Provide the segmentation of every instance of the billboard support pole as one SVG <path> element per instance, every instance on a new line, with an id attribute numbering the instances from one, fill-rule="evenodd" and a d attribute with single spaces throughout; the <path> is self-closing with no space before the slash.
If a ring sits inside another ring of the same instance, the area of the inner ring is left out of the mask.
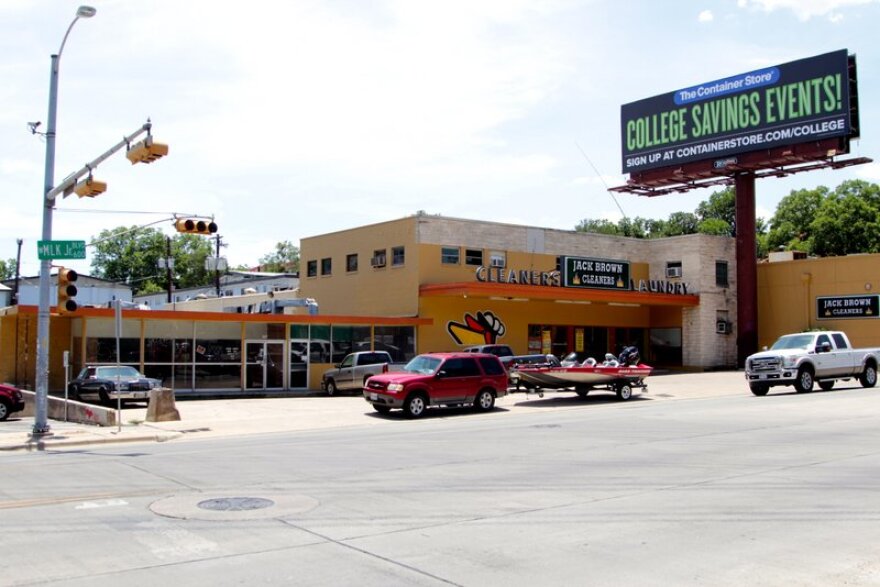
<path id="1" fill-rule="evenodd" d="M 758 351 L 757 320 L 757 249 L 756 228 L 755 177 L 754 172 L 746 172 L 735 175 L 735 227 L 737 270 L 737 366 L 743 367 L 748 356 Z"/>

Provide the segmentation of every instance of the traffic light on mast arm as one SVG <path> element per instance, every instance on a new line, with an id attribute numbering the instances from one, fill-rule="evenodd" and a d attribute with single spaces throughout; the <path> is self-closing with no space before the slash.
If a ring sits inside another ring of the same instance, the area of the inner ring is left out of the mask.
<path id="1" fill-rule="evenodd" d="M 218 229 L 217 224 L 210 220 L 195 218 L 181 218 L 174 221 L 176 232 L 184 233 L 206 235 L 211 235 L 217 232 Z"/>
<path id="2" fill-rule="evenodd" d="M 73 284 L 78 280 L 78 274 L 72 269 L 59 267 L 57 279 L 57 305 L 58 313 L 62 315 L 77 311 L 78 305 L 74 298 L 78 292 L 77 286 Z"/>
<path id="3" fill-rule="evenodd" d="M 126 157 L 134 164 L 139 162 L 146 163 L 150 163 L 168 154 L 169 148 L 167 144 L 157 143 L 154 142 L 152 136 L 147 136 L 146 138 L 132 146 L 127 151 Z"/>
<path id="4" fill-rule="evenodd" d="M 90 174 L 89 177 L 78 182 L 74 187 L 74 191 L 80 198 L 85 197 L 93 197 L 106 191 L 108 185 L 104 182 L 94 180 Z"/>

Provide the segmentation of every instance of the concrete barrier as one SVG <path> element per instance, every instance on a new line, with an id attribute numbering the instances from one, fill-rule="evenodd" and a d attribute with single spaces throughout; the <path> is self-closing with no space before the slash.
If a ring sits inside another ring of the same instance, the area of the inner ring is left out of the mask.
<path id="1" fill-rule="evenodd" d="M 115 409 L 71 400 L 65 402 L 64 398 L 49 396 L 47 407 L 47 418 L 55 420 L 73 422 L 103 426 L 117 426 L 117 413 Z M 35 414 L 35 392 L 22 390 L 22 394 L 25 402 L 25 409 L 17 415 L 32 418 Z"/>
<path id="2" fill-rule="evenodd" d="M 150 391 L 149 398 L 149 402 L 146 417 L 146 422 L 179 421 L 181 418 L 178 410 L 176 409 L 175 402 L 174 390 L 169 388 L 158 388 Z"/>

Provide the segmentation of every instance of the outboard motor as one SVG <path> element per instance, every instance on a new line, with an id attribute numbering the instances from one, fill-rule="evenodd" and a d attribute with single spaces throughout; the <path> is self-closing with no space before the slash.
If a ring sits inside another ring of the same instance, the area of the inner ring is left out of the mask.
<path id="1" fill-rule="evenodd" d="M 636 346 L 628 346 L 622 350 L 618 358 L 619 364 L 627 366 L 634 366 L 639 364 L 640 360 L 640 354 Z"/>

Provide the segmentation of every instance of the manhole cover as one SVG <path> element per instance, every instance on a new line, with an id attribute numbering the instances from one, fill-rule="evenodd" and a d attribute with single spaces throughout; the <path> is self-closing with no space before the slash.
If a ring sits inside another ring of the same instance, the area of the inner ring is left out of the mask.
<path id="1" fill-rule="evenodd" d="M 319 501 L 309 496 L 279 492 L 264 493 L 264 497 L 246 497 L 237 492 L 206 494 L 200 492 L 175 495 L 157 500 L 148 507 L 154 513 L 165 517 L 211 521 L 234 521 L 289 518 L 312 510 L 321 505 Z"/>
<path id="2" fill-rule="evenodd" d="M 199 508 L 212 511 L 248 511 L 262 509 L 270 507 L 274 505 L 273 501 L 268 499 L 249 497 L 230 497 L 228 498 L 219 498 L 202 501 L 197 504 Z"/>

